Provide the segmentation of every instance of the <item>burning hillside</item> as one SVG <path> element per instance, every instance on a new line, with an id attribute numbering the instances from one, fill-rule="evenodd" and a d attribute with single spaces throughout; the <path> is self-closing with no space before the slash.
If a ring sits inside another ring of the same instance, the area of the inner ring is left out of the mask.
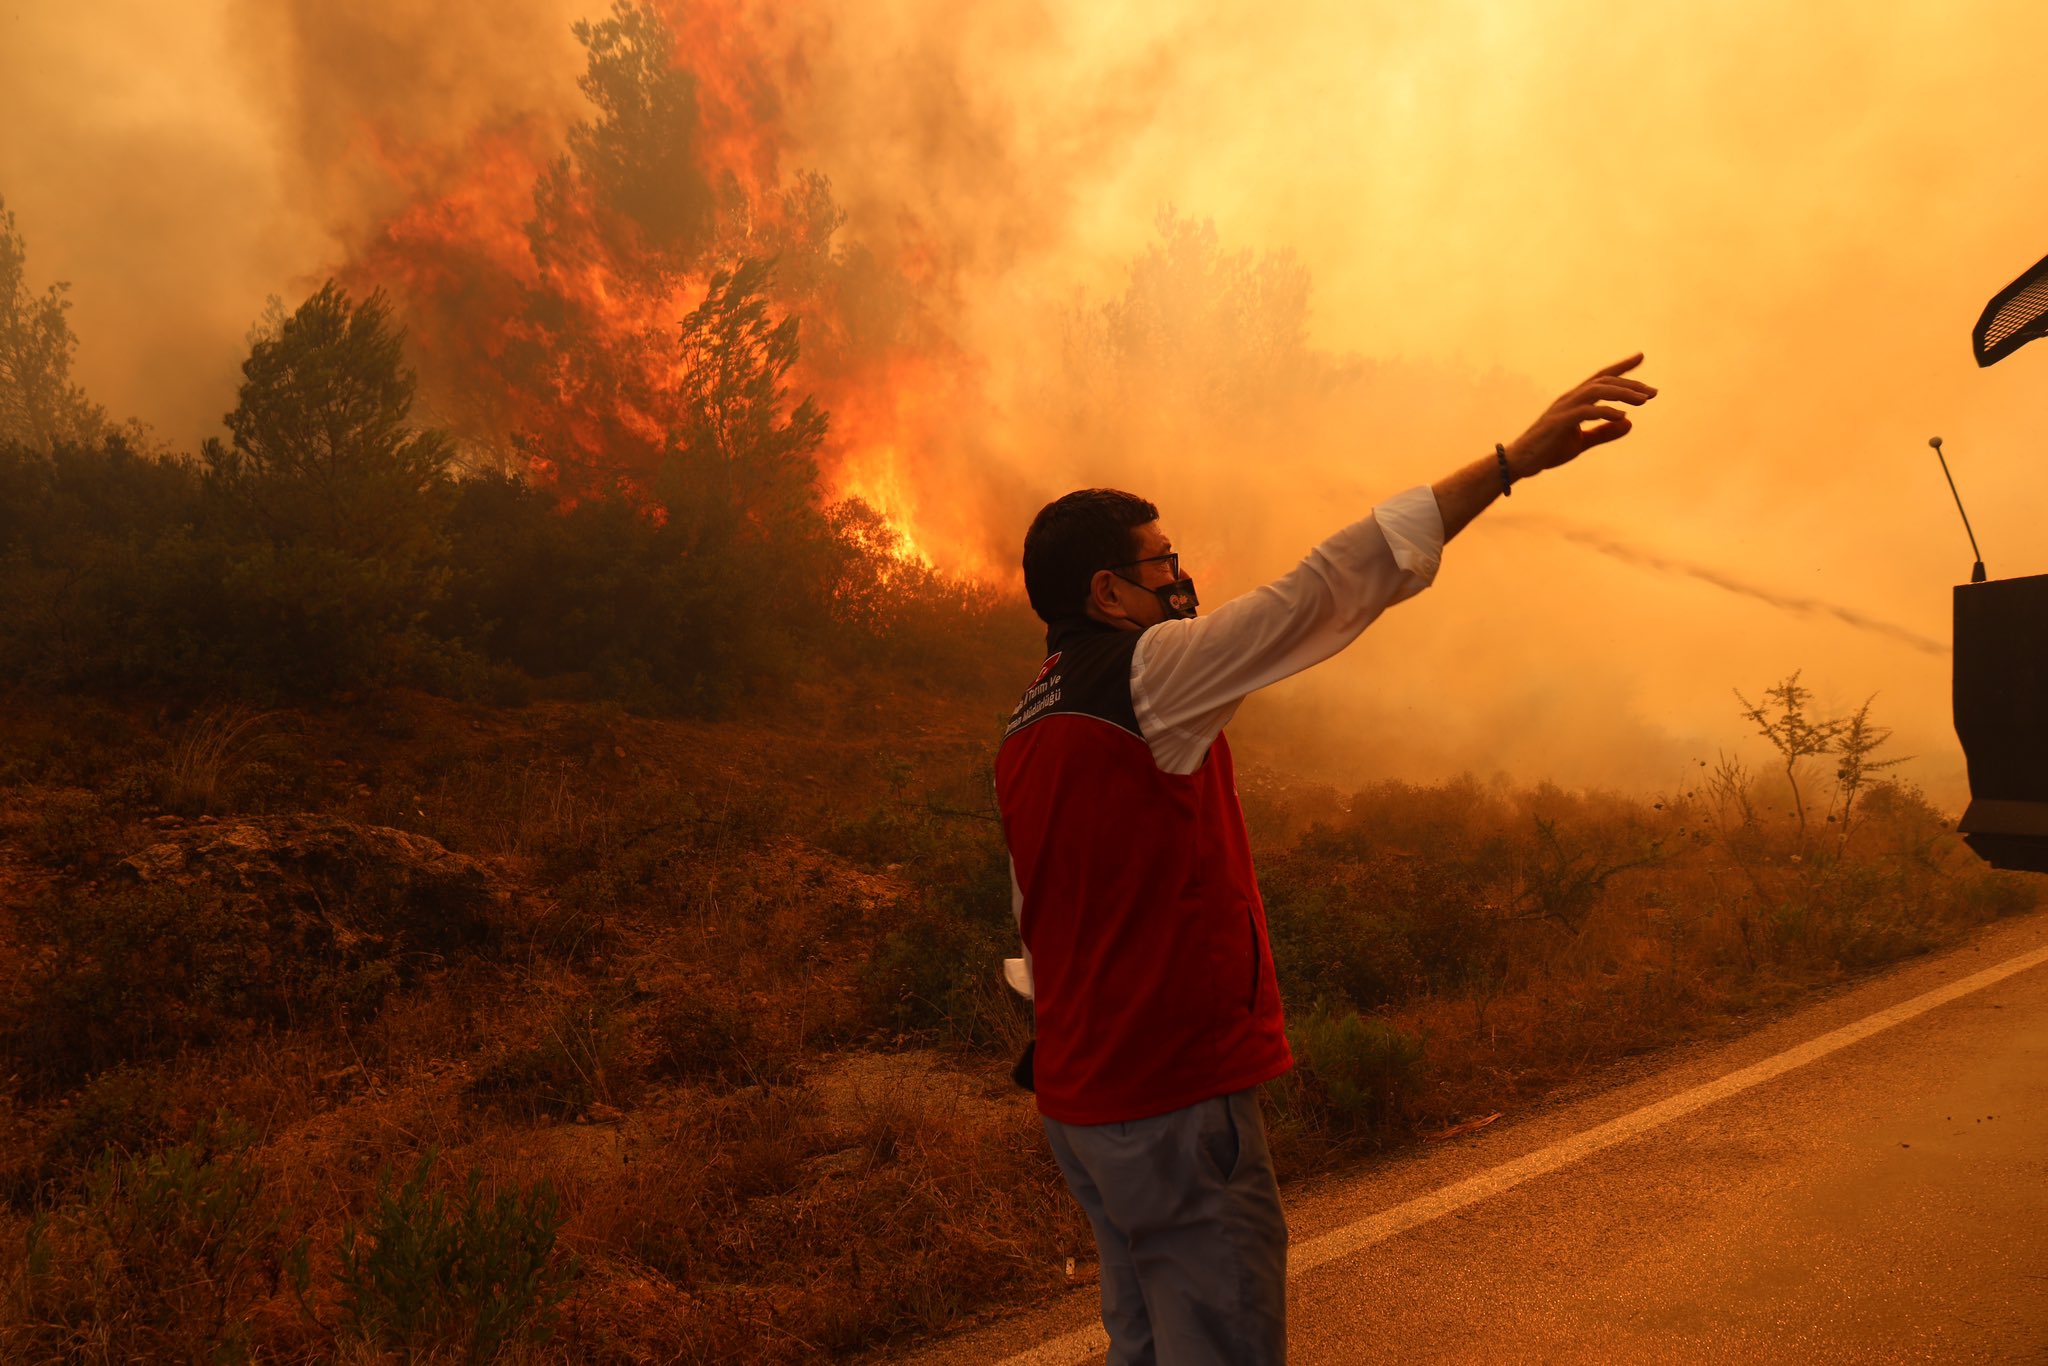
<path id="1" fill-rule="evenodd" d="M 372 129 L 367 149 L 398 206 L 366 230 L 341 274 L 353 290 L 385 289 L 405 317 L 427 409 L 459 435 L 474 462 L 517 471 L 557 491 L 564 501 L 621 496 L 658 519 L 667 512 L 657 487 L 678 455 L 723 457 L 721 426 L 738 418 L 716 387 L 734 365 L 765 363 L 787 391 L 751 396 L 796 459 L 817 459 L 834 499 L 858 497 L 882 514 L 910 553 L 968 572 L 984 569 L 968 546 L 938 544 L 917 515 L 925 416 L 966 382 L 958 356 L 921 307 L 917 260 L 889 260 L 839 234 L 844 219 L 825 176 L 792 166 L 796 148 L 780 121 L 784 84 L 803 79 L 799 52 L 777 50 L 745 11 L 662 3 L 618 4 L 607 18 L 574 26 L 588 62 L 580 83 L 590 114 L 560 134 L 536 117 L 502 120 L 471 130 L 456 147 L 407 145 L 394 128 Z"/>

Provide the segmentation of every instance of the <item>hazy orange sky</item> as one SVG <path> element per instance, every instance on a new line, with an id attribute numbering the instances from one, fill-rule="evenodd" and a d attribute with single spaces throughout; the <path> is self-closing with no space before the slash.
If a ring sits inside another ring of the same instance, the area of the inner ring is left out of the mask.
<path id="1" fill-rule="evenodd" d="M 1025 521 L 1039 502 L 1079 483 L 1122 483 L 1154 496 L 1212 603 L 1287 567 L 1308 544 L 1389 492 L 1433 479 L 1514 434 L 1556 390 L 1639 348 L 1662 394 L 1628 440 L 1516 490 L 1450 547 L 1436 588 L 1390 615 L 1345 657 L 1245 709 L 1247 737 L 1318 733 L 1329 777 L 1439 779 L 1461 771 L 1656 791 L 1723 749 L 1765 762 L 1734 701 L 1801 667 L 1824 712 L 1851 709 L 1871 693 L 1911 777 L 1952 810 L 1966 795 L 1948 697 L 1948 641 L 1951 586 L 1967 576 L 1971 554 L 1926 438 L 1942 434 L 1993 577 L 2048 572 L 2048 345 L 1978 371 L 1968 330 L 1988 297 L 2048 250 L 2048 88 L 2037 78 L 2048 10 L 2019 2 L 1596 5 L 1592 0 L 1101 6 L 1068 0 L 959 6 L 894 0 L 777 20 L 807 59 L 788 117 L 800 163 L 830 174 L 856 234 L 927 233 L 956 261 L 957 330 L 984 374 L 992 412 L 977 442 L 920 466 L 922 518 L 940 524 L 955 480 L 978 519 Z M 70 280 L 80 381 L 116 415 L 139 415 L 173 446 L 191 447 L 231 404 L 244 335 L 270 293 L 296 299 L 339 263 L 378 205 L 349 169 L 356 130 L 396 124 L 450 132 L 523 112 L 560 127 L 581 114 L 569 21 L 598 6 L 518 0 L 425 19 L 399 3 L 367 6 L 345 49 L 302 2 L 95 0 L 0 10 L 0 190 L 27 240 L 32 280 Z M 1112 295 L 1164 203 L 1213 221 L 1226 247 L 1294 251 L 1312 274 L 1314 341 L 1376 367 L 1358 411 L 1274 450 L 1114 451 L 1049 448 L 1032 424 L 1044 319 L 1066 299 Z M 1732 582 L 1896 626 L 1876 632 L 1730 590 Z"/>

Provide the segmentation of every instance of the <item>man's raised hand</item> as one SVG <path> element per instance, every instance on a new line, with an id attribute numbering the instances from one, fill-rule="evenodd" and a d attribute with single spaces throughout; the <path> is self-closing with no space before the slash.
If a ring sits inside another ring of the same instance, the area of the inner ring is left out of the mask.
<path id="1" fill-rule="evenodd" d="M 1656 388 L 1625 376 L 1644 360 L 1640 353 L 1600 370 L 1554 402 L 1522 435 L 1505 448 L 1514 477 L 1522 478 L 1565 464 L 1592 447 L 1623 437 L 1632 427 L 1631 415 L 1625 409 L 1608 405 L 1619 403 L 1638 406 L 1658 394 Z"/>

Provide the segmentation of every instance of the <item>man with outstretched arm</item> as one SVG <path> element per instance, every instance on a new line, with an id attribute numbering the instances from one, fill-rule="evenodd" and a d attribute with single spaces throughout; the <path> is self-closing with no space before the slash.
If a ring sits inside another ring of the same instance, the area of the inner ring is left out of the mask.
<path id="1" fill-rule="evenodd" d="M 1641 355 L 1605 368 L 1552 404 L 1522 436 L 1432 485 L 1399 493 L 1321 543 L 1290 573 L 1198 617 L 1195 590 L 1151 502 L 1111 489 L 1078 490 L 1043 508 L 1024 539 L 1023 566 L 1029 601 L 1048 626 L 1047 657 L 1012 717 L 997 758 L 996 778 L 1024 956 L 1004 964 L 1010 983 L 1034 1001 L 1036 1040 L 1019 1073 L 1034 1088 L 1053 1153 L 1096 1234 L 1110 1366 L 1260 1366 L 1285 1360 L 1285 1225 L 1255 1089 L 1292 1065 L 1224 727 L 1247 695 L 1339 653 L 1385 610 L 1430 586 L 1444 545 L 1511 486 L 1629 432 L 1629 413 L 1657 391 L 1628 376 Z"/>

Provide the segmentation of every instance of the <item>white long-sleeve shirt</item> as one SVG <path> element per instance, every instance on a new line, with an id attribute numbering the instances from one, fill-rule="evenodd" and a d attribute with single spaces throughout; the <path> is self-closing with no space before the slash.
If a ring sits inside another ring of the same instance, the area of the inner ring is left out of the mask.
<path id="1" fill-rule="evenodd" d="M 1446 538 L 1441 513 L 1429 486 L 1417 486 L 1385 500 L 1367 516 L 1323 540 L 1289 573 L 1195 618 L 1166 620 L 1143 631 L 1131 665 L 1131 700 L 1145 740 L 1161 770 L 1181 775 L 1195 772 L 1246 696 L 1334 656 L 1358 637 L 1381 613 L 1433 584 Z M 1027 999 L 1033 994 L 1028 947 L 1023 957 L 1004 960 L 1005 980 Z M 1021 916 L 1023 895 L 1011 866 L 1012 910 Z"/>

